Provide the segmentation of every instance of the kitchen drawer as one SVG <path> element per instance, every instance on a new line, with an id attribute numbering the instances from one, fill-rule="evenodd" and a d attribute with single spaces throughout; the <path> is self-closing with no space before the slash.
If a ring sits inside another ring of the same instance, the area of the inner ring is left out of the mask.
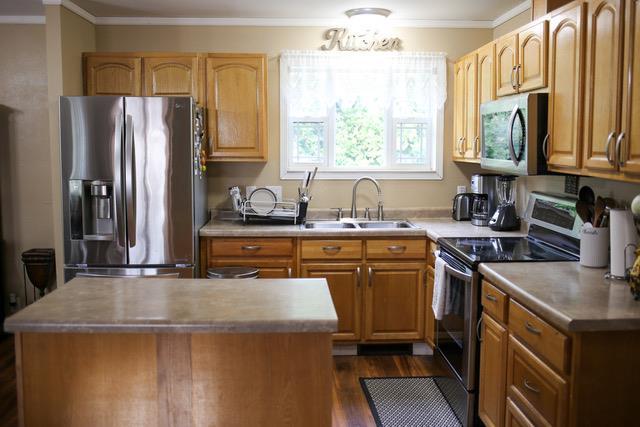
<path id="1" fill-rule="evenodd" d="M 433 241 L 429 240 L 428 241 L 428 264 L 433 267 L 435 267 L 436 249 L 437 251 L 437 243 Z"/>
<path id="2" fill-rule="evenodd" d="M 275 238 L 271 239 L 211 239 L 209 242 L 208 253 L 209 257 L 272 257 L 277 256 L 288 257 L 292 257 L 294 252 L 293 239 L 287 238 Z"/>
<path id="3" fill-rule="evenodd" d="M 569 338 L 513 300 L 510 301 L 508 310 L 509 322 L 509 330 L 518 337 L 526 344 L 530 346 L 534 351 L 545 359 L 555 368 L 562 372 L 568 372 L 569 352 L 569 347 L 570 343 Z"/>
<path id="4" fill-rule="evenodd" d="M 301 243 L 301 258 L 306 259 L 362 259 L 362 240 L 303 240 Z"/>
<path id="5" fill-rule="evenodd" d="M 403 239 L 392 240 L 368 240 L 366 243 L 366 255 L 367 259 L 426 259 L 426 239 L 415 240 Z"/>
<path id="6" fill-rule="evenodd" d="M 518 339 L 511 335 L 508 343 L 507 396 L 514 401 L 532 421 L 534 425 L 564 426 L 568 407 L 568 385 L 566 381 L 523 345 Z"/>
<path id="7" fill-rule="evenodd" d="M 483 308 L 483 311 L 489 314 L 495 319 L 505 324 L 507 323 L 508 305 L 509 297 L 504 293 L 488 282 L 483 280 L 482 283 L 482 295 L 481 300 Z"/>

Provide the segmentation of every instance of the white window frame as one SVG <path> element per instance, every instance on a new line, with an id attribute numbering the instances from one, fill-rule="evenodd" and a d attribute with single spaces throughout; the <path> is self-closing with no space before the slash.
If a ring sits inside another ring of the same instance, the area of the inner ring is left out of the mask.
<path id="1" fill-rule="evenodd" d="M 417 170 L 416 165 L 410 165 L 394 164 L 394 167 L 383 170 L 372 168 L 351 168 L 347 170 L 328 167 L 334 160 L 334 141 L 329 141 L 329 135 L 335 136 L 335 108 L 329 108 L 326 117 L 296 117 L 291 120 L 288 116 L 288 105 L 283 90 L 280 91 L 280 178 L 284 180 L 299 180 L 303 178 L 304 172 L 318 166 L 319 170 L 316 179 L 325 180 L 353 180 L 365 174 L 381 180 L 443 180 L 444 134 L 444 105 L 438 109 L 433 125 L 436 126 L 434 146 L 432 150 L 432 158 L 433 170 Z M 324 164 L 290 164 L 292 152 L 293 131 L 292 126 L 293 121 L 321 121 L 326 118 L 324 135 L 327 153 Z M 385 161 L 395 159 L 396 123 L 428 123 L 428 119 L 421 118 L 393 117 L 392 106 L 385 113 Z M 280 88 L 286 85 L 286 70 L 281 62 L 280 73 Z"/>

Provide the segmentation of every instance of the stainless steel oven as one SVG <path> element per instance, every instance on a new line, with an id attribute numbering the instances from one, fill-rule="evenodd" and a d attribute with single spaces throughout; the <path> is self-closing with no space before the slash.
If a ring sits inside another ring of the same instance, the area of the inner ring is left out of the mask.
<path id="1" fill-rule="evenodd" d="M 546 147 L 547 121 L 547 94 L 541 93 L 531 93 L 508 97 L 484 103 L 480 106 L 481 136 L 481 168 L 494 170 L 517 175 L 532 175 L 546 173 L 546 161 L 544 155 Z"/>
<path id="2" fill-rule="evenodd" d="M 461 422 L 465 426 L 473 425 L 476 414 L 475 410 L 477 377 L 478 354 L 479 350 L 476 333 L 479 316 L 479 273 L 468 266 L 447 252 L 441 250 L 440 256 L 445 262 L 445 281 L 449 282 L 445 305 L 445 313 L 442 318 L 436 322 L 436 354 L 445 362 L 450 372 L 449 378 L 444 378 L 439 381 L 445 384 L 439 384 L 448 401 Z"/>

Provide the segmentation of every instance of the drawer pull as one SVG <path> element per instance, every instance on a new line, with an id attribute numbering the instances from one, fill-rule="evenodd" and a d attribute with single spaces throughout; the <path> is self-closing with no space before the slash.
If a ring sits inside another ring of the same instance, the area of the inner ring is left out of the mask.
<path id="1" fill-rule="evenodd" d="M 341 250 L 341 246 L 323 246 L 322 249 L 326 252 L 338 252 Z"/>
<path id="2" fill-rule="evenodd" d="M 288 278 L 292 278 L 292 269 L 290 266 L 287 270 Z"/>
<path id="3" fill-rule="evenodd" d="M 485 297 L 487 299 L 490 301 L 495 302 L 497 302 L 497 298 L 494 295 L 490 294 L 486 294 Z"/>
<path id="4" fill-rule="evenodd" d="M 529 332 L 536 335 L 540 335 L 542 331 L 534 327 L 531 323 L 527 322 L 526 321 L 525 327 Z"/>
<path id="5" fill-rule="evenodd" d="M 523 380 L 523 384 L 526 389 L 534 393 L 539 394 L 540 392 L 540 390 L 532 385 L 531 384 L 526 378 Z"/>
<path id="6" fill-rule="evenodd" d="M 389 252 L 396 254 L 402 253 L 406 251 L 406 246 L 396 245 L 392 245 L 394 246 L 388 246 L 387 248 Z"/>
<path id="7" fill-rule="evenodd" d="M 241 249 L 247 251 L 257 251 L 261 249 L 261 246 L 257 245 L 250 245 L 246 246 L 242 246 Z"/>

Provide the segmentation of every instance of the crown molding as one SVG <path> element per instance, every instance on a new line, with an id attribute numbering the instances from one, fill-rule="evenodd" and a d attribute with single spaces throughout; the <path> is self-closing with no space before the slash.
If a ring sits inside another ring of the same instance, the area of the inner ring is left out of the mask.
<path id="1" fill-rule="evenodd" d="M 515 7 L 496 18 L 493 22 L 493 29 L 500 25 L 520 14 L 531 8 L 532 2 L 531 0 L 526 0 L 521 3 Z"/>
<path id="2" fill-rule="evenodd" d="M 31 15 L 20 16 L 8 15 L 2 15 L 0 18 L 0 24 L 37 24 L 42 25 L 40 24 L 45 24 L 45 16 Z"/>
<path id="3" fill-rule="evenodd" d="M 280 27 L 329 27 L 339 25 L 345 25 L 345 19 L 275 18 L 189 18 L 167 17 L 97 17 L 69 0 L 42 0 L 43 5 L 57 5 L 62 6 L 73 12 L 95 25 L 150 26 L 249 26 Z M 389 19 L 390 26 L 397 27 L 420 28 L 482 28 L 489 29 L 494 28 L 525 11 L 531 7 L 531 0 L 526 0 L 492 21 L 484 20 L 411 20 Z"/>

